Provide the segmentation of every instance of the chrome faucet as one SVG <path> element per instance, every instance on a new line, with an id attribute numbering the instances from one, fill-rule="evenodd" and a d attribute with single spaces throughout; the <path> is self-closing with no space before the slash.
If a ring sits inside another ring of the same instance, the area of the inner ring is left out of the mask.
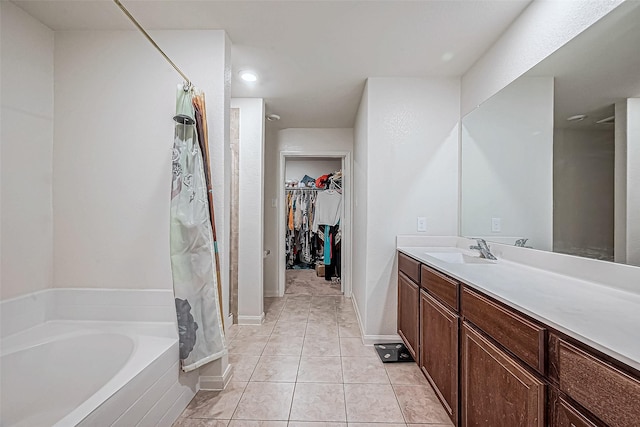
<path id="1" fill-rule="evenodd" d="M 470 249 L 479 250 L 481 254 L 481 257 L 491 260 L 496 260 L 497 258 L 491 253 L 486 241 L 484 239 L 478 238 L 474 238 L 475 241 L 476 239 L 477 245 L 472 245 L 471 244 Z"/>
<path id="2" fill-rule="evenodd" d="M 520 247 L 529 248 L 533 248 L 530 246 L 526 246 L 526 242 L 530 239 L 526 238 L 524 238 L 516 240 L 515 245 L 515 246 Z"/>

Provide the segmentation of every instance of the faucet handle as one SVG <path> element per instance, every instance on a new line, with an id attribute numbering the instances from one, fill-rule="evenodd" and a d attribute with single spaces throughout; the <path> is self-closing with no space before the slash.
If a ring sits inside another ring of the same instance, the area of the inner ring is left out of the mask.
<path id="1" fill-rule="evenodd" d="M 469 249 L 476 250 L 481 250 L 481 247 L 477 245 L 471 245 L 470 244 Z"/>

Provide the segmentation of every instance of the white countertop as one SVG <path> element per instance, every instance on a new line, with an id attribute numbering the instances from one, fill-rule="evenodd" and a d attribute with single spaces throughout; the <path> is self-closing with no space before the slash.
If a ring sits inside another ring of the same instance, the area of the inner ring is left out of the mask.
<path id="1" fill-rule="evenodd" d="M 493 264 L 462 264 L 449 263 L 427 255 L 426 252 L 442 252 L 447 247 L 401 246 L 396 249 L 425 264 L 435 268 L 529 316 L 590 346 L 640 371 L 640 294 L 600 284 L 502 259 Z M 451 247 L 447 250 L 458 251 L 461 249 Z"/>

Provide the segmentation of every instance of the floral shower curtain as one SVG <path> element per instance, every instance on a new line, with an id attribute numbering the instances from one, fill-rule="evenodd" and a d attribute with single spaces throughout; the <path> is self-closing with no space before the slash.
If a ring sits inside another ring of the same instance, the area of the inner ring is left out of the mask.
<path id="1" fill-rule="evenodd" d="M 212 204 L 210 207 L 210 180 L 205 168 L 206 151 L 201 148 L 199 137 L 203 139 L 202 146 L 206 148 L 206 116 L 204 112 L 204 96 L 195 94 L 193 87 L 186 92 L 180 84 L 177 90 L 174 143 L 172 162 L 173 175 L 171 194 L 170 229 L 170 251 L 179 336 L 180 356 L 182 368 L 185 372 L 193 370 L 224 355 L 226 351 L 222 317 L 220 284 Z M 195 103 L 199 108 L 194 108 L 194 99 L 200 97 Z"/>

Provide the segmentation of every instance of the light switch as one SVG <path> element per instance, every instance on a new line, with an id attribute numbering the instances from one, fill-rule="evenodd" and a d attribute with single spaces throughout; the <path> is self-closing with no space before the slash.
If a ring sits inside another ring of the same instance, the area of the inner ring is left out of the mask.
<path id="1" fill-rule="evenodd" d="M 427 222 L 426 217 L 417 217 L 417 231 L 420 232 L 426 232 L 427 230 Z"/>
<path id="2" fill-rule="evenodd" d="M 501 230 L 501 218 L 492 218 L 491 227 L 492 232 L 500 232 Z"/>

